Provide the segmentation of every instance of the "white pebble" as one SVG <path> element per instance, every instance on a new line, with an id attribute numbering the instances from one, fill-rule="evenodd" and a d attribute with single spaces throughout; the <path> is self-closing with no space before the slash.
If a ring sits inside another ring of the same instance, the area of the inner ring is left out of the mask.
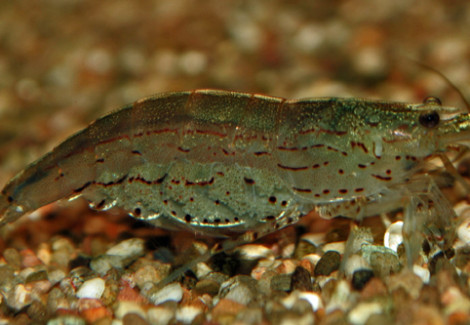
<path id="1" fill-rule="evenodd" d="M 139 304 L 135 302 L 129 301 L 119 301 L 118 305 L 115 311 L 115 315 L 118 319 L 122 319 L 125 315 L 129 313 L 133 313 L 138 315 L 144 318 L 146 317 L 145 312 Z"/>
<path id="2" fill-rule="evenodd" d="M 125 240 L 114 246 L 109 249 L 106 253 L 108 255 L 119 256 L 124 257 L 137 256 L 143 254 L 145 250 L 145 244 L 143 240 L 138 238 L 134 238 Z"/>
<path id="3" fill-rule="evenodd" d="M 342 241 L 340 242 L 332 242 L 324 245 L 322 248 L 324 252 L 331 251 L 336 251 L 341 254 L 343 254 L 345 250 L 346 242 Z"/>
<path id="4" fill-rule="evenodd" d="M 99 299 L 102 295 L 105 289 L 105 282 L 103 279 L 99 278 L 95 278 L 86 281 L 81 285 L 76 295 L 77 295 L 78 298 L 84 298 Z"/>
<path id="5" fill-rule="evenodd" d="M 383 312 L 383 308 L 379 302 L 369 302 L 365 303 L 360 303 L 350 312 L 348 317 L 351 324 L 357 325 L 361 325 L 366 323 L 370 316 L 374 314 L 379 314 Z"/>
<path id="6" fill-rule="evenodd" d="M 415 264 L 414 266 L 413 264 L 413 273 L 420 277 L 422 279 L 423 283 L 429 283 L 430 277 L 430 272 L 428 268 L 424 268 L 420 266 Z"/>
<path id="7" fill-rule="evenodd" d="M 183 290 L 180 284 L 178 283 L 172 283 L 161 289 L 161 290 L 154 294 L 152 294 L 151 298 L 152 302 L 156 305 L 161 304 L 167 301 L 174 301 L 178 302 L 182 299 L 183 295 Z"/>
<path id="8" fill-rule="evenodd" d="M 285 308 L 292 309 L 298 301 L 298 300 L 302 299 L 307 301 L 311 306 L 313 311 L 317 311 L 318 309 L 323 308 L 323 306 L 321 298 L 317 293 L 308 292 L 303 292 L 295 291 L 281 301 Z"/>
<path id="9" fill-rule="evenodd" d="M 463 220 L 461 224 L 458 226 L 457 230 L 457 234 L 459 239 L 466 244 L 470 243 L 470 217 L 467 217 L 467 218 Z"/>
<path id="10" fill-rule="evenodd" d="M 355 271 L 363 269 L 371 269 L 370 265 L 369 264 L 365 259 L 365 258 L 360 255 L 356 254 L 352 254 L 354 255 L 349 256 L 345 262 L 344 269 L 345 275 L 349 278 L 351 278 Z"/>
<path id="11" fill-rule="evenodd" d="M 194 306 L 188 305 L 189 306 L 184 306 L 180 308 L 176 311 L 176 320 L 184 324 L 191 324 L 192 322 L 202 311 L 201 309 Z"/>
<path id="12" fill-rule="evenodd" d="M 174 311 L 172 309 L 161 307 L 153 307 L 155 308 L 150 308 L 147 312 L 147 318 L 150 323 L 156 325 L 164 325 L 169 324 L 172 319 L 174 315 Z"/>
<path id="13" fill-rule="evenodd" d="M 396 252 L 397 252 L 398 247 L 403 241 L 403 236 L 402 232 L 403 226 L 403 221 L 397 221 L 389 226 L 385 233 L 384 238 L 384 246 Z"/>

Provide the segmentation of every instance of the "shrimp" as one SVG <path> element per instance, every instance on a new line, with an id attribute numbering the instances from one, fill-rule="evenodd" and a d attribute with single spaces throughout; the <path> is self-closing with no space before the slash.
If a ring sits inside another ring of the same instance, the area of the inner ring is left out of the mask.
<path id="1" fill-rule="evenodd" d="M 451 146 L 464 145 L 470 134 L 470 114 L 443 107 L 438 99 L 431 97 L 419 104 L 366 100 L 354 98 L 319 98 L 291 100 L 254 94 L 212 90 L 197 90 L 185 92 L 163 93 L 137 102 L 98 120 L 66 140 L 50 152 L 24 169 L 7 184 L 0 194 L 0 224 L 11 223 L 21 216 L 59 199 L 81 197 L 87 199 L 92 208 L 102 210 L 118 206 L 133 217 L 163 228 L 186 230 L 205 235 L 227 237 L 252 231 L 258 237 L 294 223 L 314 209 L 325 218 L 343 216 L 359 220 L 364 217 L 390 211 L 406 204 L 413 207 L 412 211 L 422 209 L 420 195 L 436 200 L 438 207 L 442 195 L 433 183 L 422 175 L 427 161 L 448 151 Z M 418 221 L 410 213 L 407 231 L 412 232 Z"/>

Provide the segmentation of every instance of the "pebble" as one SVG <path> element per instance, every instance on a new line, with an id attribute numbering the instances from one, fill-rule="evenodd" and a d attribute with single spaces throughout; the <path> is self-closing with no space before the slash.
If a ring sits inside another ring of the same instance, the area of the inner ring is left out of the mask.
<path id="1" fill-rule="evenodd" d="M 214 296 L 218 293 L 220 288 L 220 284 L 217 282 L 213 280 L 209 279 L 203 279 L 200 281 L 198 281 L 194 289 L 194 290 L 198 295 L 209 294 L 210 296 Z"/>
<path id="2" fill-rule="evenodd" d="M 65 316 L 60 316 L 52 319 L 47 322 L 47 325 L 86 325 L 86 321 L 84 319 L 77 316 L 69 315 L 63 315 Z"/>
<path id="3" fill-rule="evenodd" d="M 295 249 L 294 254 L 294 258 L 299 259 L 300 259 L 306 255 L 313 254 L 317 253 L 317 246 L 312 243 L 311 241 L 304 238 L 301 238 L 301 239 Z"/>
<path id="4" fill-rule="evenodd" d="M 273 290 L 288 292 L 291 290 L 292 286 L 292 276 L 288 274 L 275 274 L 271 279 L 270 287 L 272 291 Z"/>
<path id="5" fill-rule="evenodd" d="M 155 284 L 161 280 L 158 276 L 158 274 L 155 268 L 151 265 L 147 265 L 140 268 L 135 272 L 134 277 L 135 282 L 138 287 L 141 288 L 147 283 L 155 283 Z"/>
<path id="6" fill-rule="evenodd" d="M 145 320 L 141 315 L 133 312 L 123 315 L 125 316 L 122 319 L 122 324 L 125 325 L 149 325 L 150 323 Z"/>
<path id="7" fill-rule="evenodd" d="M 361 325 L 365 324 L 368 319 L 374 314 L 381 314 L 383 311 L 383 307 L 381 303 L 372 301 L 373 302 L 362 302 L 358 304 L 350 311 L 348 315 L 348 319 L 351 324 L 357 325 Z"/>
<path id="8" fill-rule="evenodd" d="M 183 306 L 178 309 L 177 310 L 175 316 L 176 320 L 184 324 L 191 324 L 196 317 L 202 313 L 202 309 L 195 306 L 189 305 L 185 306 Z"/>
<path id="9" fill-rule="evenodd" d="M 146 314 L 141 304 L 135 302 L 127 301 L 119 301 L 114 311 L 115 312 L 115 316 L 119 319 L 123 319 L 125 315 L 130 314 L 136 314 L 141 316 L 145 318 Z"/>
<path id="10" fill-rule="evenodd" d="M 391 224 L 387 229 L 384 235 L 384 246 L 396 252 L 397 252 L 398 248 L 398 247 L 403 241 L 403 235 L 402 231 L 403 227 L 403 221 L 395 221 L 397 222 Z"/>
<path id="11" fill-rule="evenodd" d="M 358 254 L 352 254 L 345 260 L 344 265 L 344 272 L 347 277 L 350 278 L 352 277 L 355 271 L 365 269 L 371 269 L 370 265 L 369 264 L 365 259 L 364 257 Z"/>
<path id="12" fill-rule="evenodd" d="M 314 312 L 321 308 L 323 308 L 322 300 L 319 294 L 310 292 L 302 292 L 297 291 L 293 292 L 288 296 L 284 298 L 281 302 L 287 309 L 291 309 L 297 304 L 299 300 L 304 300 L 308 302 L 310 304 L 311 308 Z"/>
<path id="13" fill-rule="evenodd" d="M 298 266 L 295 270 L 291 277 L 291 291 L 295 290 L 304 291 L 313 291 L 313 286 L 310 273 L 304 268 L 300 266 Z"/>
<path id="14" fill-rule="evenodd" d="M 336 251 L 327 251 L 318 262 L 315 267 L 314 271 L 314 275 L 316 276 L 320 276 L 322 275 L 327 276 L 331 274 L 333 272 L 339 269 L 341 261 L 341 254 Z"/>
<path id="15" fill-rule="evenodd" d="M 390 249 L 383 246 L 373 245 L 364 245 L 361 249 L 362 255 L 369 264 L 376 275 L 380 277 L 384 277 L 394 273 L 398 272 L 400 268 L 400 264 L 398 256 L 396 252 Z"/>
<path id="16" fill-rule="evenodd" d="M 324 245 L 322 248 L 324 252 L 333 251 L 335 251 L 341 254 L 342 254 L 345 252 L 346 246 L 346 242 L 344 241 L 340 241 L 342 242 L 332 242 Z"/>
<path id="17" fill-rule="evenodd" d="M 76 295 L 78 298 L 82 298 L 99 299 L 102 295 L 105 289 L 105 282 L 103 279 L 99 278 L 95 278 L 86 281 L 81 285 Z"/>
<path id="18" fill-rule="evenodd" d="M 421 278 L 410 270 L 405 269 L 399 273 L 390 276 L 387 281 L 388 287 L 391 292 L 400 288 L 404 289 L 413 299 L 417 299 L 419 297 L 421 289 L 423 286 L 423 282 Z"/>
<path id="19" fill-rule="evenodd" d="M 358 290 L 362 290 L 369 281 L 373 278 L 374 274 L 372 270 L 368 269 L 359 269 L 354 272 L 352 278 L 352 285 L 354 289 Z"/>
<path id="20" fill-rule="evenodd" d="M 350 305 L 355 301 L 354 297 L 351 292 L 350 287 L 348 282 L 344 280 L 338 280 L 334 286 L 331 296 L 326 305 L 326 312 L 328 313 L 336 309 L 340 309 L 344 311 L 348 310 Z"/>
<path id="21" fill-rule="evenodd" d="M 238 275 L 228 280 L 221 284 L 219 296 L 223 298 L 229 299 L 243 305 L 247 305 L 255 300 L 258 290 L 257 285 L 257 281 L 249 276 L 243 275 Z"/>
<path id="22" fill-rule="evenodd" d="M 114 246 L 107 250 L 106 255 L 114 256 L 118 256 L 124 258 L 133 258 L 138 257 L 144 255 L 145 251 L 145 241 L 140 238 L 132 238 L 123 241 Z"/>
<path id="23" fill-rule="evenodd" d="M 153 304 L 158 305 L 163 303 L 167 301 L 173 301 L 180 302 L 183 297 L 183 289 L 180 283 L 171 283 L 156 292 L 152 289 L 148 291 L 147 296 Z"/>
<path id="24" fill-rule="evenodd" d="M 147 318 L 150 323 L 154 325 L 164 325 L 169 324 L 172 319 L 173 319 L 175 315 L 175 311 L 169 308 L 163 307 L 152 307 L 147 310 Z"/>
<path id="25" fill-rule="evenodd" d="M 21 264 L 22 258 L 20 254 L 16 249 L 12 248 L 8 248 L 3 251 L 3 256 L 8 264 L 15 269 L 19 269 L 21 266 Z"/>
<path id="26" fill-rule="evenodd" d="M 9 307 L 17 311 L 31 304 L 32 302 L 32 297 L 30 288 L 29 288 L 22 284 L 18 284 L 7 294 L 6 298 L 6 302 Z"/>

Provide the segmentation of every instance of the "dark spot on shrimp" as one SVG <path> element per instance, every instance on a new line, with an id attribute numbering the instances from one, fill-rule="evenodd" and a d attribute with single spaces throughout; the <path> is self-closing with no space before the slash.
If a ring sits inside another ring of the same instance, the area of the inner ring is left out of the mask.
<path id="1" fill-rule="evenodd" d="M 254 180 L 250 178 L 244 177 L 244 180 L 246 184 L 251 185 L 255 184 L 255 181 Z"/>
<path id="2" fill-rule="evenodd" d="M 135 155 L 141 156 L 143 154 L 141 152 L 137 150 L 133 150 L 131 153 Z"/>
<path id="3" fill-rule="evenodd" d="M 348 192 L 348 190 L 346 189 L 340 189 L 337 191 L 341 194 L 347 194 Z"/>
<path id="4" fill-rule="evenodd" d="M 363 192 L 364 190 L 364 188 L 356 188 L 354 191 L 357 193 Z"/>
<path id="5" fill-rule="evenodd" d="M 104 163 L 104 159 L 102 158 L 100 158 L 94 161 L 97 163 Z"/>
<path id="6" fill-rule="evenodd" d="M 269 200 L 270 203 L 276 203 L 277 200 L 275 196 L 270 196 L 268 200 Z"/>
<path id="7" fill-rule="evenodd" d="M 191 222 L 192 218 L 192 216 L 188 214 L 186 214 L 184 218 L 187 223 Z"/>
<path id="8" fill-rule="evenodd" d="M 177 215 L 176 211 L 172 210 L 171 213 L 174 217 L 175 216 Z"/>
<path id="9" fill-rule="evenodd" d="M 135 208 L 134 211 L 134 215 L 137 217 L 141 215 L 141 209 L 139 208 Z"/>
<path id="10" fill-rule="evenodd" d="M 8 196 L 7 199 L 8 203 L 12 203 L 14 200 L 12 196 Z"/>
<path id="11" fill-rule="evenodd" d="M 338 172 L 341 176 L 342 175 L 344 174 L 344 170 L 343 169 L 339 169 Z"/>
<path id="12" fill-rule="evenodd" d="M 323 189 L 323 194 L 327 195 L 328 193 L 329 195 L 330 191 L 329 189 L 325 189 L 324 191 Z"/>
<path id="13" fill-rule="evenodd" d="M 285 207 L 286 205 L 287 207 L 287 201 L 283 200 L 281 203 L 281 206 Z"/>
<path id="14" fill-rule="evenodd" d="M 358 167 L 362 169 L 367 168 L 367 166 L 362 164 L 358 164 Z"/>

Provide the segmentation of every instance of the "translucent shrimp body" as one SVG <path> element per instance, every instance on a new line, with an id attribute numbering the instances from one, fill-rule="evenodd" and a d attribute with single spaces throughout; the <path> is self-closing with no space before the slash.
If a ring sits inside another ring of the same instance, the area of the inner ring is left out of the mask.
<path id="1" fill-rule="evenodd" d="M 412 104 L 364 100 L 353 98 L 319 98 L 300 100 L 290 100 L 253 94 L 211 90 L 198 90 L 188 92 L 166 93 L 145 99 L 99 119 L 26 168 L 11 180 L 0 193 L 0 223 L 12 222 L 24 214 L 59 199 L 83 196 L 94 209 L 106 209 L 116 206 L 125 210 L 134 217 L 145 220 L 157 226 L 172 229 L 184 229 L 207 235 L 224 236 L 249 231 L 265 234 L 295 222 L 303 215 L 315 209 L 324 217 L 344 216 L 358 218 L 396 208 L 386 203 L 391 198 L 395 199 L 404 197 L 410 179 L 421 169 L 425 160 L 446 150 L 449 145 L 468 139 L 470 128 L 470 114 L 455 114 L 443 121 L 443 115 L 453 111 L 442 107 L 436 99 L 430 99 L 421 104 Z"/>

